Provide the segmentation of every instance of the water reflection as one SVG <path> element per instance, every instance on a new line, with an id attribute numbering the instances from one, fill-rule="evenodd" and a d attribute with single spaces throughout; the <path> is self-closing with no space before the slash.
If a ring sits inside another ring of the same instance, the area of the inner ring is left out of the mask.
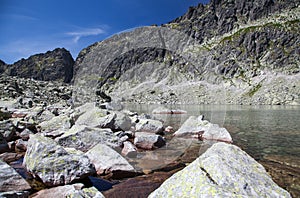
<path id="1" fill-rule="evenodd" d="M 250 106 L 228 105 L 173 105 L 167 107 L 173 109 L 181 109 L 187 111 L 187 114 L 175 115 L 154 115 L 158 118 L 164 121 L 166 126 L 168 125 L 173 126 L 175 130 L 191 115 L 204 115 L 205 119 L 224 127 L 231 133 L 235 144 L 239 146 L 256 159 L 260 159 L 269 155 L 275 155 L 300 157 L 300 106 Z M 157 105 L 138 105 L 128 104 L 125 108 L 142 113 L 151 113 L 153 109 L 157 107 Z"/>

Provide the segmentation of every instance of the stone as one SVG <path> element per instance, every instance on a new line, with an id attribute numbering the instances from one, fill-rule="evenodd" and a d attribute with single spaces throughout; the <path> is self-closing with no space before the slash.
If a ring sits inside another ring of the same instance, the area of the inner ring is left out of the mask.
<path id="1" fill-rule="evenodd" d="M 130 165 L 128 161 L 120 155 L 120 154 L 110 147 L 104 144 L 98 144 L 95 146 L 85 154 L 91 161 L 95 166 L 98 175 L 113 173 L 117 172 L 130 172 L 134 173 L 135 170 L 132 165 Z"/>
<path id="2" fill-rule="evenodd" d="M 90 127 L 85 125 L 75 125 L 63 135 L 60 137 L 56 138 L 56 140 L 61 146 L 66 147 L 74 148 L 85 152 L 86 151 L 90 149 L 97 144 L 106 144 L 110 145 L 114 147 L 118 147 L 122 145 L 122 143 L 119 137 L 114 134 L 112 130 L 107 128 L 103 129 Z"/>
<path id="3" fill-rule="evenodd" d="M 6 110 L 4 109 L 0 109 L 0 121 L 6 120 L 12 117 L 12 114 Z"/>
<path id="4" fill-rule="evenodd" d="M 16 129 L 12 121 L 10 120 L 6 120 L 4 121 L 0 121 L 0 132 L 5 140 L 7 141 L 11 141 L 14 136 L 16 133 Z"/>
<path id="5" fill-rule="evenodd" d="M 0 153 L 2 153 L 10 151 L 7 141 L 5 140 L 1 133 L 0 134 Z"/>
<path id="6" fill-rule="evenodd" d="M 20 133 L 18 135 L 22 140 L 27 141 L 29 138 L 30 134 L 34 134 L 32 131 L 26 128 L 27 129 L 25 129 Z"/>
<path id="7" fill-rule="evenodd" d="M 221 142 L 215 144 L 211 147 L 203 154 L 193 162 L 181 171 L 176 173 L 168 179 L 156 190 L 149 195 L 149 198 L 156 197 L 169 197 L 175 195 L 179 197 L 185 196 L 190 197 L 196 196 L 201 197 L 291 197 L 289 193 L 274 183 L 262 165 L 257 162 L 246 153 L 236 146 Z"/>
<path id="8" fill-rule="evenodd" d="M 14 169 L 7 164 L 1 160 L 0 161 L 0 197 L 9 197 L 5 195 L 7 194 L 6 193 L 10 194 L 14 194 L 19 195 L 15 197 L 21 197 L 21 195 L 25 197 L 29 195 L 29 192 L 31 189 L 30 185 L 26 182 L 27 181 L 20 176 Z"/>
<path id="9" fill-rule="evenodd" d="M 65 115 L 59 115 L 61 116 L 56 116 L 51 119 L 52 120 L 45 121 L 39 124 L 38 127 L 40 128 L 40 132 L 44 133 L 46 137 L 47 136 L 55 136 L 53 137 L 57 136 L 53 134 L 57 134 L 60 135 L 69 130 L 72 126 L 72 120 L 69 116 Z"/>
<path id="10" fill-rule="evenodd" d="M 42 198 L 46 197 L 49 198 L 68 197 L 88 198 L 96 197 L 97 198 L 104 198 L 104 197 L 95 187 L 85 188 L 84 189 L 84 184 L 76 183 L 77 184 L 70 185 L 60 186 L 48 189 L 42 190 L 32 195 L 32 197 L 37 198 Z"/>
<path id="11" fill-rule="evenodd" d="M 165 139 L 162 136 L 151 133 L 143 132 L 136 132 L 135 135 L 134 141 L 134 145 L 138 147 L 139 148 L 151 150 L 154 149 L 159 148 L 165 145 L 166 143 Z"/>
<path id="12" fill-rule="evenodd" d="M 23 155 L 18 153 L 6 152 L 1 154 L 0 155 L 0 159 L 5 162 L 8 163 L 19 160 L 19 159 L 23 157 Z"/>
<path id="13" fill-rule="evenodd" d="M 27 148 L 28 142 L 21 139 L 17 140 L 15 142 L 15 151 L 18 152 L 26 152 Z"/>
<path id="14" fill-rule="evenodd" d="M 122 154 L 127 157 L 132 158 L 136 157 L 137 155 L 137 149 L 135 145 L 133 145 L 130 141 L 127 141 L 123 142 L 123 145 Z"/>
<path id="15" fill-rule="evenodd" d="M 95 127 L 104 128 L 109 126 L 112 121 L 114 117 L 115 116 L 111 114 L 109 115 L 107 111 L 102 109 L 96 108 L 98 107 L 94 107 L 88 111 L 85 112 L 81 115 L 78 118 L 75 122 L 78 125 L 86 125 L 91 127 Z"/>
<path id="16" fill-rule="evenodd" d="M 171 133 L 174 132 L 174 128 L 172 126 L 168 126 L 165 128 L 165 132 Z"/>
<path id="17" fill-rule="evenodd" d="M 24 159 L 23 164 L 30 173 L 35 177 L 41 179 L 46 186 L 50 186 L 65 185 L 77 180 L 82 179 L 94 173 L 95 173 L 95 169 L 88 158 L 84 155 L 70 154 L 62 147 L 53 140 L 49 138 L 36 134 L 30 136 L 26 153 Z"/>
<path id="18" fill-rule="evenodd" d="M 201 140 L 215 140 L 219 141 L 232 142 L 232 140 L 231 136 L 228 131 L 224 128 L 219 127 L 217 124 L 213 124 L 207 121 L 208 120 L 203 120 L 203 116 L 197 116 L 199 117 L 194 116 L 190 116 L 183 124 L 174 134 L 175 136 L 182 137 L 191 137 L 198 138 Z"/>
<path id="19" fill-rule="evenodd" d="M 141 132 L 147 132 L 154 133 L 158 134 L 163 132 L 164 129 L 163 124 L 161 121 L 150 119 L 140 119 L 138 123 L 136 125 L 136 131 Z"/>

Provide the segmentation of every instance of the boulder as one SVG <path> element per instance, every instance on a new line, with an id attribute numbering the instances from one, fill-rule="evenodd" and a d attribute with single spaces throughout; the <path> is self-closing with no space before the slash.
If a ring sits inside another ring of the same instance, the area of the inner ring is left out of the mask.
<path id="1" fill-rule="evenodd" d="M 156 133 L 158 134 L 163 132 L 164 130 L 163 123 L 161 121 L 150 119 L 140 119 L 138 123 L 136 125 L 136 131 L 141 132 L 145 132 Z"/>
<path id="2" fill-rule="evenodd" d="M 45 189 L 38 192 L 32 195 L 32 197 L 37 198 L 43 198 L 45 197 L 50 198 L 69 197 L 75 197 L 84 198 L 82 197 L 90 198 L 94 197 L 99 198 L 104 198 L 104 196 L 94 187 L 88 188 L 84 188 L 83 189 L 84 185 L 80 183 L 75 183 L 77 184 L 70 185 L 60 186 L 48 189 Z"/>
<path id="3" fill-rule="evenodd" d="M 19 139 L 15 141 L 15 151 L 18 152 L 26 152 L 27 148 L 28 142 L 21 139 Z"/>
<path id="4" fill-rule="evenodd" d="M 30 185 L 26 182 L 27 181 L 20 176 L 14 169 L 7 164 L 1 160 L 0 161 L 0 197 L 26 197 L 28 196 L 31 189 Z M 15 195 L 13 196 L 7 196 L 9 195 Z"/>
<path id="5" fill-rule="evenodd" d="M 86 125 L 92 127 L 106 127 L 111 121 L 112 123 L 113 116 L 110 115 L 109 116 L 107 111 L 96 107 L 93 107 L 89 106 L 90 110 L 85 112 L 81 115 L 79 115 L 78 119 L 74 122 L 78 125 Z"/>
<path id="6" fill-rule="evenodd" d="M 23 155 L 21 154 L 9 152 L 4 153 L 0 154 L 0 159 L 5 162 L 8 163 L 19 160 L 19 159 L 23 157 Z"/>
<path id="7" fill-rule="evenodd" d="M 6 152 L 10 150 L 7 142 L 4 138 L 0 132 L 0 153 L 2 153 Z"/>
<path id="8" fill-rule="evenodd" d="M 90 111 L 86 112 L 77 119 L 76 124 L 81 125 L 85 125 L 93 127 L 104 128 L 109 128 L 115 131 L 121 130 L 125 131 L 130 129 L 131 127 L 131 120 L 125 113 L 117 111 L 109 111 L 101 109 L 95 107 Z"/>
<path id="9" fill-rule="evenodd" d="M 122 143 L 119 137 L 114 134 L 112 130 L 107 128 L 103 129 L 90 127 L 85 125 L 74 125 L 72 128 L 59 138 L 56 138 L 57 141 L 61 146 L 66 147 L 74 148 L 82 151 L 86 151 L 90 149 L 97 144 L 106 144 L 110 145 L 114 147 L 117 147 L 122 145 Z"/>
<path id="10" fill-rule="evenodd" d="M 149 195 L 150 198 L 155 197 L 171 197 L 175 195 L 178 197 L 191 197 L 195 196 L 200 197 L 291 197 L 289 193 L 274 183 L 262 165 L 257 162 L 246 153 L 236 146 L 222 142 L 215 144 L 193 162 L 181 171 L 176 173 L 168 179 L 156 190 Z"/>
<path id="11" fill-rule="evenodd" d="M 166 143 L 165 139 L 162 136 L 151 133 L 143 132 L 138 132 L 136 133 L 135 134 L 134 143 L 138 148 L 147 149 L 149 150 L 159 148 L 165 145 Z"/>
<path id="12" fill-rule="evenodd" d="M 10 120 L 3 120 L 5 121 L 0 121 L 0 132 L 5 140 L 7 141 L 11 141 L 14 136 L 16 133 L 16 129 L 12 121 Z"/>
<path id="13" fill-rule="evenodd" d="M 194 116 L 190 116 L 183 124 L 174 134 L 175 136 L 182 137 L 195 137 L 200 139 L 201 140 L 205 139 L 208 140 L 212 140 L 228 142 L 232 142 L 232 140 L 231 136 L 228 131 L 224 128 L 219 127 L 217 124 L 213 124 L 206 120 L 203 120 L 203 116 L 197 116 L 199 117 Z"/>
<path id="14" fill-rule="evenodd" d="M 73 122 L 71 118 L 66 115 L 59 115 L 61 116 L 56 116 L 51 119 L 52 120 L 45 121 L 39 124 L 38 126 L 40 129 L 42 133 L 44 133 L 45 136 L 54 137 L 62 135 L 64 132 L 68 131 L 71 127 Z"/>
<path id="15" fill-rule="evenodd" d="M 134 145 L 129 141 L 125 141 L 123 144 L 122 154 L 125 156 L 132 158 L 136 157 L 137 155 L 137 149 L 135 145 Z"/>
<path id="16" fill-rule="evenodd" d="M 48 186 L 52 186 L 68 184 L 76 180 L 84 178 L 91 174 L 95 173 L 95 169 L 88 158 L 84 155 L 70 154 L 61 146 L 57 144 L 54 140 L 37 134 L 30 136 L 26 153 L 24 159 L 23 164 L 30 173 L 35 177 L 39 178 Z"/>
<path id="17" fill-rule="evenodd" d="M 110 147 L 104 144 L 98 144 L 90 150 L 85 154 L 91 161 L 95 166 L 98 175 L 105 174 L 113 173 L 116 172 L 120 173 L 121 172 L 133 172 L 135 171 L 132 165 L 130 165 L 128 161 L 120 155 L 120 154 Z"/>

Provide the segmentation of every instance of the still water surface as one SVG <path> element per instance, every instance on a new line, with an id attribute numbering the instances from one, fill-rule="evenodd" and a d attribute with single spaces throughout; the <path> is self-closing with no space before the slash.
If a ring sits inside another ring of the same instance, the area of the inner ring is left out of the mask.
<path id="1" fill-rule="evenodd" d="M 160 119 L 164 120 L 164 124 L 172 126 L 176 129 L 191 115 L 204 115 L 206 120 L 226 128 L 232 136 L 234 143 L 239 146 L 254 158 L 258 160 L 271 155 L 300 158 L 300 106 L 249 106 L 227 105 L 173 105 L 166 107 L 173 109 L 181 109 L 187 111 L 187 114 L 177 115 L 160 115 Z M 154 108 L 159 107 L 156 105 L 135 105 L 127 104 L 126 108 L 133 111 L 150 114 Z"/>

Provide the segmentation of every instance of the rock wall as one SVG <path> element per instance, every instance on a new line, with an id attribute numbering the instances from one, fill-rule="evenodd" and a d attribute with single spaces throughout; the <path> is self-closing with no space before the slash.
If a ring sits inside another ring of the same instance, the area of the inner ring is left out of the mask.
<path id="1" fill-rule="evenodd" d="M 208 103 L 245 104 L 277 104 L 300 105 L 299 73 L 300 69 L 299 47 L 300 9 L 297 1 L 288 2 L 267 0 L 262 2 L 237 0 L 233 1 L 226 1 L 212 1 L 207 6 L 200 5 L 191 9 L 183 16 L 178 18 L 171 22 L 160 27 L 144 27 L 120 34 L 92 45 L 81 52 L 75 63 L 74 92 L 74 100 L 80 103 L 87 101 L 94 101 L 99 99 L 96 93 L 106 93 L 114 97 L 122 97 L 129 102 L 148 103 L 185 103 L 204 104 Z"/>

